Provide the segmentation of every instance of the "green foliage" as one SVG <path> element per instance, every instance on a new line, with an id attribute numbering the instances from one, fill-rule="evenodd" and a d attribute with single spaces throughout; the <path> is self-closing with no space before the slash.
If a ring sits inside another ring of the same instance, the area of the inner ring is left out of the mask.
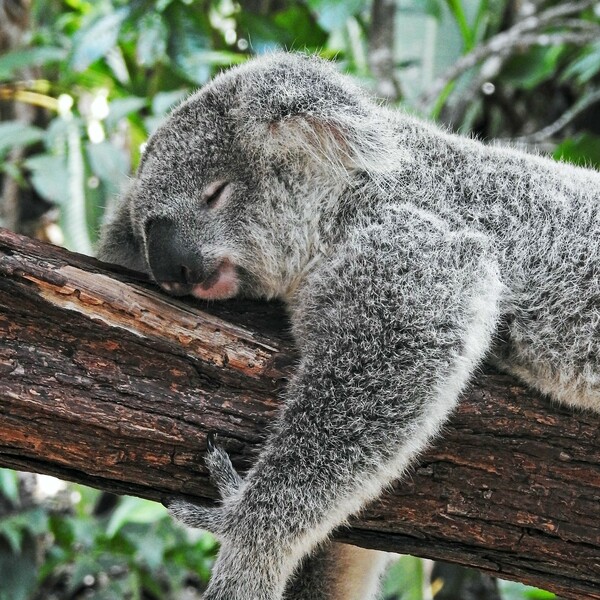
<path id="1" fill-rule="evenodd" d="M 600 168 L 600 136 L 591 134 L 582 133 L 572 138 L 567 139 L 558 145 L 554 152 L 554 158 L 566 161 L 582 166 Z"/>
<path id="2" fill-rule="evenodd" d="M 16 472 L 12 470 L 4 468 L 0 468 L 0 494 L 13 506 L 18 506 L 20 502 L 18 484 L 18 476 Z"/>
<path id="3" fill-rule="evenodd" d="M 386 579 L 383 586 L 383 597 L 387 599 L 408 600 L 422 600 L 429 595 L 424 593 L 426 584 L 427 585 L 423 567 L 423 562 L 418 558 L 406 555 L 398 559 L 390 568 Z"/>
<path id="4" fill-rule="evenodd" d="M 463 40 L 464 50 L 468 51 L 472 49 L 475 43 L 475 28 L 471 28 L 467 20 L 463 4 L 460 0 L 445 0 L 460 30 L 461 36 Z"/>
<path id="5" fill-rule="evenodd" d="M 508 581 L 499 581 L 499 586 L 503 600 L 551 600 L 557 597 L 555 594 L 516 582 Z"/>
<path id="6" fill-rule="evenodd" d="M 216 550 L 216 541 L 207 533 L 191 533 L 176 525 L 168 516 L 165 508 L 153 502 L 124 496 L 108 514 L 96 515 L 100 492 L 72 484 L 68 489 L 68 507 L 59 509 L 47 503 L 22 511 L 9 512 L 0 521 L 0 599 L 31 598 L 35 589 L 60 593 L 60 598 L 69 598 L 86 589 L 86 598 L 141 598 L 143 593 L 155 598 L 178 598 L 185 586 L 201 587 L 208 579 Z M 0 495 L 15 502 L 16 474 L 2 469 Z"/>
<path id="7" fill-rule="evenodd" d="M 6 121 L 0 123 L 0 158 L 4 158 L 12 148 L 17 146 L 24 147 L 40 141 L 44 139 L 45 134 L 43 130 L 32 125 L 26 125 L 19 121 Z"/>
<path id="8" fill-rule="evenodd" d="M 40 67 L 63 61 L 66 57 L 66 53 L 65 49 L 59 47 L 43 46 L 38 47 L 15 50 L 0 56 L 0 80 L 6 80 L 18 75 L 18 72 L 24 68 L 33 66 Z"/>
<path id="9" fill-rule="evenodd" d="M 90 252 L 106 208 L 110 206 L 128 175 L 138 164 L 141 145 L 158 124 L 168 108 L 206 81 L 219 69 L 244 61 L 249 53 L 280 48 L 294 48 L 350 56 L 353 52 L 331 36 L 345 27 L 344 23 L 365 9 L 365 1 L 311 0 L 307 2 L 283 2 L 276 11 L 244 11 L 231 1 L 191 2 L 184 0 L 104 0 L 100 2 L 72 0 L 64 4 L 57 2 L 33 3 L 37 22 L 30 48 L 14 50 L 0 57 L 0 80 L 9 84 L 25 68 L 43 68 L 45 78 L 34 82 L 34 94 L 27 94 L 17 87 L 11 94 L 18 100 L 49 108 L 49 122 L 45 130 L 15 122 L 0 123 L 0 158 L 15 147 L 36 146 L 35 155 L 16 163 L 6 163 L 3 169 L 24 186 L 32 186 L 42 197 L 63 207 L 61 223 L 67 247 L 78 251 Z M 335 49 L 327 50 L 330 39 L 335 43 Z M 363 44 L 360 33 L 353 43 Z"/>
<path id="10" fill-rule="evenodd" d="M 35 591 L 37 585 L 36 578 L 36 563 L 35 548 L 29 537 L 19 553 L 14 553 L 3 537 L 0 537 L 0 575 L 2 578 L 0 588 L 0 600 L 26 600 L 30 599 Z"/>
<path id="11" fill-rule="evenodd" d="M 307 0 L 308 7 L 317 15 L 317 22 L 324 31 L 331 32 L 339 28 L 350 18 L 362 10 L 364 2 L 361 0 Z"/>
<path id="12" fill-rule="evenodd" d="M 39 507 L 5 517 L 0 523 L 0 537 L 7 541 L 13 553 L 18 554 L 21 552 L 23 539 L 25 535 L 29 534 L 33 536 L 37 536 L 46 532 L 48 527 L 47 516 L 43 510 Z"/>
<path id="13" fill-rule="evenodd" d="M 560 45 L 547 47 L 535 46 L 525 54 L 516 56 L 506 64 L 503 74 L 503 81 L 509 85 L 527 90 L 533 90 L 542 83 L 554 77 L 560 65 L 560 60 L 564 53 L 565 47 Z"/>
<path id="14" fill-rule="evenodd" d="M 571 63 L 565 70 L 563 79 L 574 78 L 578 84 L 585 84 L 589 82 L 600 73 L 600 41 L 588 46 L 584 51 L 577 55 Z"/>

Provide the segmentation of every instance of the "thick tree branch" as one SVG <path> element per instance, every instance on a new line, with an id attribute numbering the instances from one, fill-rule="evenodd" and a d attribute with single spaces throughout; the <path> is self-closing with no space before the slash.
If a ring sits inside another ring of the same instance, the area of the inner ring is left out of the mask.
<path id="1" fill-rule="evenodd" d="M 249 466 L 277 410 L 277 394 L 296 361 L 280 305 L 231 302 L 206 306 L 165 297 L 148 284 L 125 272 L 108 273 L 98 262 L 0 230 L 0 465 L 57 475 L 104 489 L 158 499 L 179 493 L 205 502 L 215 497 L 202 462 L 207 431 L 215 431 L 239 468 Z M 338 536 L 361 545 L 453 561 L 554 590 L 568 598 L 600 598 L 600 417 L 585 413 L 574 415 L 565 408 L 553 407 L 504 375 L 490 372 L 480 375 L 437 443 L 422 458 L 415 470 Z"/>

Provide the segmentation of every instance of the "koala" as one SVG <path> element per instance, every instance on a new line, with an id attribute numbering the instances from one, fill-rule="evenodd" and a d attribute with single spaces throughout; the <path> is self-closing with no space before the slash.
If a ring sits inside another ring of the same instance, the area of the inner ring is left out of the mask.
<path id="1" fill-rule="evenodd" d="M 134 180 L 100 236 L 99 255 L 104 260 L 145 271 L 168 293 L 217 300 L 241 296 L 284 300 L 301 358 L 287 388 L 277 424 L 245 478 L 238 476 L 224 451 L 210 443 L 206 461 L 223 499 L 214 509 L 173 500 L 170 511 L 188 525 L 212 530 L 222 543 L 205 600 L 368 600 L 375 597 L 386 556 L 328 541 L 332 531 L 405 472 L 444 423 L 472 375 L 485 359 L 554 399 L 577 408 L 600 409 L 600 173 L 507 148 L 491 146 L 447 132 L 400 111 L 382 107 L 325 61 L 316 58 L 283 53 L 260 57 L 221 74 L 177 107 L 149 140 Z"/>

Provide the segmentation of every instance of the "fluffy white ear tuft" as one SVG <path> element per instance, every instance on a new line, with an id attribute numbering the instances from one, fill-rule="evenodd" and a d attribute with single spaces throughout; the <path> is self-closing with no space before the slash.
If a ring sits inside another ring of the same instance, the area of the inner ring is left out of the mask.
<path id="1" fill-rule="evenodd" d="M 345 115 L 341 111 L 339 115 L 323 117 L 316 115 L 288 115 L 268 123 L 255 122 L 251 126 L 254 131 L 248 133 L 266 157 L 282 156 L 307 162 L 313 167 L 338 170 L 343 175 L 355 171 L 365 171 L 375 174 L 382 174 L 398 168 L 398 141 L 393 139 L 391 133 L 392 125 L 370 115 L 360 114 Z"/>
<path id="2" fill-rule="evenodd" d="M 335 168 L 346 174 L 351 171 L 362 170 L 378 173 L 390 171 L 391 155 L 398 159 L 398 141 L 393 139 L 393 124 L 364 93 L 361 89 L 335 71 L 331 64 L 316 58 L 287 54 L 264 57 L 247 67 L 238 69 L 236 99 L 230 113 L 243 134 L 239 137 L 249 150 L 257 151 L 266 160 L 284 156 L 286 160 L 297 160 L 312 168 Z"/>

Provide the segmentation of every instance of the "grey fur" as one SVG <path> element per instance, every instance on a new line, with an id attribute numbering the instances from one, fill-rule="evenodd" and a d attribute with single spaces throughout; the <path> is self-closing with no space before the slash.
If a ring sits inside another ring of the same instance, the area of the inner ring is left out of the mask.
<path id="1" fill-rule="evenodd" d="M 338 556 L 336 546 L 324 544 L 330 532 L 402 473 L 441 427 L 477 366 L 486 358 L 554 398 L 572 405 L 600 410 L 600 173 L 455 136 L 405 114 L 379 107 L 325 61 L 284 53 L 260 58 L 224 73 L 177 108 L 149 142 L 144 159 L 121 208 L 103 230 L 100 258 L 149 270 L 149 231 L 153 252 L 172 251 L 172 240 L 155 240 L 153 223 L 166 221 L 212 281 L 220 276 L 224 258 L 235 265 L 236 279 L 214 294 L 283 298 L 288 304 L 302 361 L 288 387 L 277 427 L 244 481 L 238 480 L 220 453 L 208 459 L 225 496 L 219 508 L 208 509 L 178 502 L 171 509 L 188 524 L 212 529 L 223 541 L 206 600 L 274 600 L 284 597 L 297 600 L 338 599 L 334 586 L 321 585 L 322 565 Z M 205 205 L 206 187 L 221 181 L 232 182 L 213 208 Z"/>

